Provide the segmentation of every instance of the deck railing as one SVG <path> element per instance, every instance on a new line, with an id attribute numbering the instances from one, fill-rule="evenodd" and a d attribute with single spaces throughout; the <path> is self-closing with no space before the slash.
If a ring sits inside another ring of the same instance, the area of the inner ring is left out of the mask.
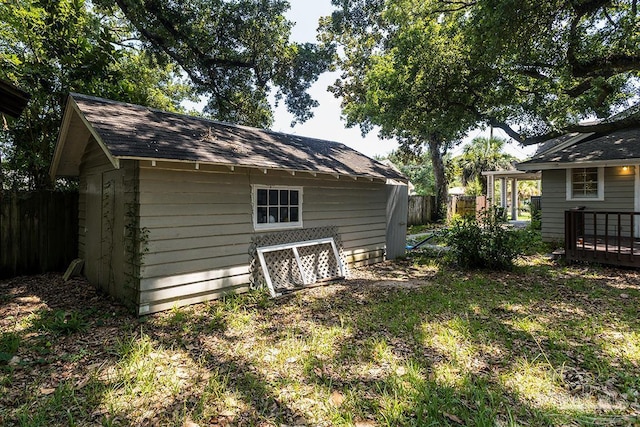
<path id="1" fill-rule="evenodd" d="M 568 262 L 577 261 L 588 261 L 625 266 L 640 266 L 640 212 L 591 211 L 578 209 L 565 211 L 565 255 Z"/>

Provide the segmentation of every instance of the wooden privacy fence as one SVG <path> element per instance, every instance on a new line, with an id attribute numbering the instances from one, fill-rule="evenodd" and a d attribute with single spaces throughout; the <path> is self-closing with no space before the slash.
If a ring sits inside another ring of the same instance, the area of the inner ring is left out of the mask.
<path id="1" fill-rule="evenodd" d="M 476 215 L 476 196 L 453 195 L 449 196 L 448 205 L 448 219 L 451 219 L 454 215 L 465 216 L 469 215 L 474 216 Z"/>
<path id="2" fill-rule="evenodd" d="M 409 197 L 408 210 L 408 225 L 418 225 L 427 224 L 433 221 L 435 205 L 435 196 L 410 195 Z"/>
<path id="3" fill-rule="evenodd" d="M 24 192 L 0 192 L 0 277 L 10 277 L 23 274 L 32 274 L 50 271 L 62 271 L 77 256 L 78 242 L 78 192 L 60 192 L 46 191 Z"/>

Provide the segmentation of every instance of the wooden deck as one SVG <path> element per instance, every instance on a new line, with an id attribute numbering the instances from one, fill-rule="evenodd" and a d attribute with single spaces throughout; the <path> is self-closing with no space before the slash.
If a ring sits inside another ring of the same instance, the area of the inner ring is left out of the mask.
<path id="1" fill-rule="evenodd" d="M 640 212 L 605 212 L 577 210 L 565 211 L 565 255 L 567 262 L 583 261 L 630 267 L 640 267 L 640 237 L 635 237 L 638 233 L 634 224 L 640 224 Z"/>

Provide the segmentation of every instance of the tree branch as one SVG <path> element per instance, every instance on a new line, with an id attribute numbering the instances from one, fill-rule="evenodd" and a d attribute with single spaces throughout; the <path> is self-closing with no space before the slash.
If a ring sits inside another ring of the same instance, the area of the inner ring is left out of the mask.
<path id="1" fill-rule="evenodd" d="M 524 139 L 522 135 L 513 129 L 506 123 L 498 120 L 494 118 L 487 118 L 487 123 L 495 128 L 501 129 L 510 137 L 524 145 Z"/>
<path id="2" fill-rule="evenodd" d="M 157 19 L 159 23 L 177 43 L 180 41 L 187 41 L 186 46 L 193 54 L 199 58 L 200 62 L 207 64 L 211 67 L 234 67 L 255 69 L 255 63 L 238 59 L 227 59 L 211 56 L 199 48 L 196 44 L 189 42 L 192 38 L 180 33 L 171 22 L 162 16 L 162 12 L 154 8 L 145 8 L 144 12 L 149 13 Z M 209 86 L 212 82 L 207 82 L 193 71 L 183 56 L 168 47 L 165 38 L 160 35 L 149 30 L 135 17 L 136 12 L 129 8 L 126 0 L 116 0 L 124 15 L 128 17 L 137 30 L 150 42 L 168 55 L 180 65 L 194 82 L 203 85 Z"/>
<path id="3" fill-rule="evenodd" d="M 609 77 L 616 74 L 640 69 L 640 55 L 634 55 L 617 54 L 604 57 L 595 58 L 588 61 L 579 61 L 574 58 L 570 60 L 573 72 L 571 73 L 576 77 Z"/>

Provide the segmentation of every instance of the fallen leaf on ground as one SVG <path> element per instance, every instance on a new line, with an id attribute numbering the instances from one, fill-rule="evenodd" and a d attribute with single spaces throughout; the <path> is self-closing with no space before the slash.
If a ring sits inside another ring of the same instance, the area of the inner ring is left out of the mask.
<path id="1" fill-rule="evenodd" d="M 464 423 L 460 418 L 455 415 L 444 412 L 443 414 L 447 419 L 461 425 L 464 425 Z"/>
<path id="2" fill-rule="evenodd" d="M 339 392 L 337 391 L 333 391 L 330 397 L 330 400 L 333 405 L 337 407 L 341 406 L 345 399 L 343 395 Z"/>

